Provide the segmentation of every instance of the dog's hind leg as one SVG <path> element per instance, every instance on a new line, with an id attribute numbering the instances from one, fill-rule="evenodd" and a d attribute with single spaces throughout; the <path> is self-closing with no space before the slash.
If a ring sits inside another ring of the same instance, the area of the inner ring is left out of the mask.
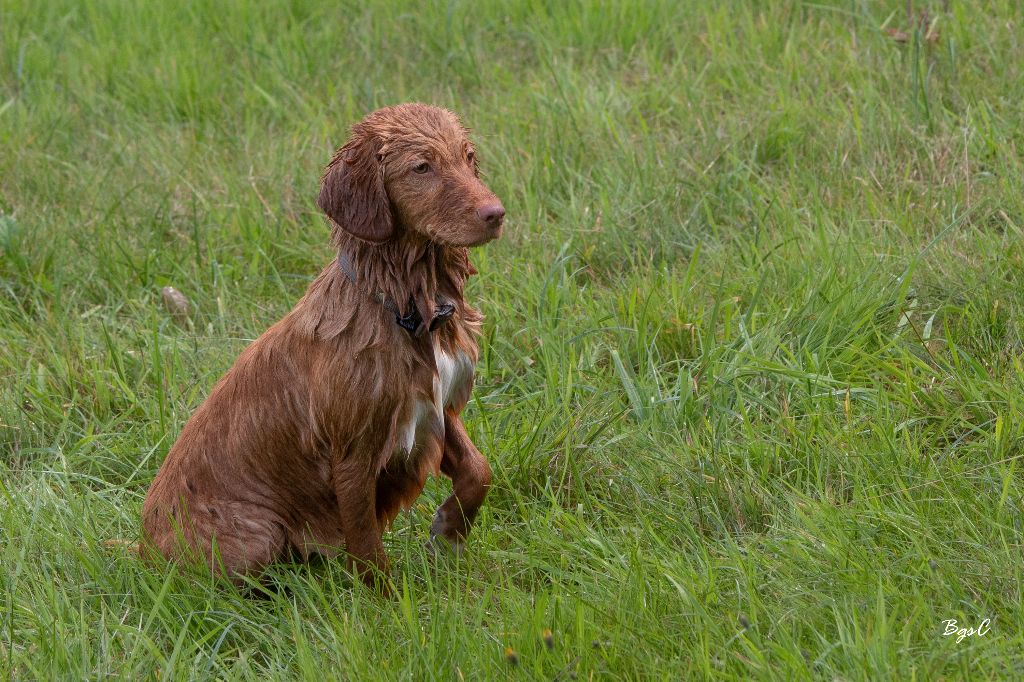
<path id="1" fill-rule="evenodd" d="M 279 558 L 285 547 L 285 531 L 277 515 L 261 506 L 239 501 L 213 502 L 183 495 L 166 506 L 156 503 L 147 509 L 144 518 L 144 540 L 141 546 L 143 557 L 151 559 L 158 553 L 170 560 L 183 560 L 189 563 L 205 563 L 213 573 L 226 576 L 240 584 L 242 576 L 259 574 L 269 564 Z"/>

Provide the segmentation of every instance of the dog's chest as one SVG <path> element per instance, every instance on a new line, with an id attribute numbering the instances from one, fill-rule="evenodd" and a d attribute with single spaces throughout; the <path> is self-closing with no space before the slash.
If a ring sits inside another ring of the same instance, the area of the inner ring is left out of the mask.
<path id="1" fill-rule="evenodd" d="M 475 365 L 471 358 L 462 350 L 446 349 L 435 342 L 434 347 L 435 372 L 432 379 L 432 401 L 417 400 L 412 408 L 411 413 L 399 428 L 398 451 L 405 454 L 414 454 L 424 443 L 430 432 L 439 432 L 443 437 L 443 422 L 445 409 L 457 403 L 460 409 L 468 398 L 473 380 Z"/>

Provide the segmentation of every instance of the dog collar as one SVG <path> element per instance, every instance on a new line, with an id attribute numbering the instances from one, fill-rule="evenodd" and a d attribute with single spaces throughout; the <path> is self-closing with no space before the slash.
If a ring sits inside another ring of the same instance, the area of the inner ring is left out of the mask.
<path id="1" fill-rule="evenodd" d="M 425 325 L 412 297 L 410 295 L 409 306 L 410 312 L 405 315 L 401 314 L 396 304 L 382 292 L 376 292 L 373 296 L 387 311 L 394 315 L 396 324 L 402 328 L 412 336 L 420 338 L 426 331 L 434 332 L 448 322 L 454 316 L 456 306 L 444 299 L 439 299 L 429 325 Z M 337 260 L 340 270 L 352 284 L 358 286 L 356 273 L 347 254 L 340 253 Z"/>

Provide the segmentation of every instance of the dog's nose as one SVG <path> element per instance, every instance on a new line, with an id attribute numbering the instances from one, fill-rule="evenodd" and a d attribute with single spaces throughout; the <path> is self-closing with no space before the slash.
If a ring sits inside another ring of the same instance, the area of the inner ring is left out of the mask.
<path id="1" fill-rule="evenodd" d="M 505 210 L 500 202 L 495 202 L 486 204 L 477 209 L 478 216 L 491 228 L 494 229 L 500 226 L 505 215 Z"/>

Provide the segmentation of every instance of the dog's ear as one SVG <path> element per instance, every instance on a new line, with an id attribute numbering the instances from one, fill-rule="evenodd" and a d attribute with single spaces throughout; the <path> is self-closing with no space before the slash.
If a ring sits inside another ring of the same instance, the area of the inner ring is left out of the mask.
<path id="1" fill-rule="evenodd" d="M 347 144 L 336 152 L 324 173 L 317 203 L 320 209 L 340 227 L 357 238 L 371 242 L 382 242 L 391 238 L 395 231 L 394 218 L 385 188 L 381 163 L 381 145 L 357 126 L 353 131 L 353 137 Z"/>

